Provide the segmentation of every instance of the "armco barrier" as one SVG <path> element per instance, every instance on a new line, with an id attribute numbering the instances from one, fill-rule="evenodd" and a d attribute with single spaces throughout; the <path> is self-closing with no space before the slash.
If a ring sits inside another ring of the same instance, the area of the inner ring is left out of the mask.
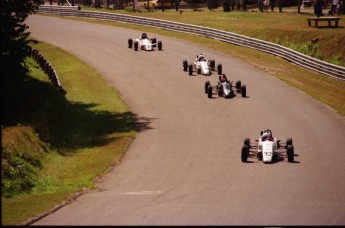
<path id="1" fill-rule="evenodd" d="M 345 80 L 345 67 L 340 66 L 328 63 L 306 55 L 280 45 L 265 41 L 233 33 L 212 28 L 169 21 L 149 18 L 129 15 L 92 11 L 81 11 L 79 6 L 55 6 L 43 5 L 39 7 L 38 13 L 57 14 L 62 16 L 79 17 L 89 18 L 119 22 L 148 26 L 177 32 L 181 32 L 206 37 L 232 44 L 251 48 L 278 56 L 300 66 L 317 72 L 326 75 L 342 80 Z"/>
<path id="2" fill-rule="evenodd" d="M 42 55 L 35 49 L 29 46 L 28 49 L 28 51 L 32 58 L 39 64 L 41 68 L 48 76 L 52 85 L 57 88 L 59 92 L 65 95 L 66 93 L 66 92 L 61 85 L 57 72 L 55 70 L 46 58 Z"/>

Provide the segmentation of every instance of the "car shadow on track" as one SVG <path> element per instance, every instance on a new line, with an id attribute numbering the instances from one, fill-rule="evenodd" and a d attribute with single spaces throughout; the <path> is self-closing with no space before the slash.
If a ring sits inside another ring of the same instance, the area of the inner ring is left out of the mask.
<path id="1" fill-rule="evenodd" d="M 284 162 L 282 163 L 286 162 L 288 163 L 288 161 L 286 157 L 284 156 L 280 156 L 278 157 L 271 162 L 269 163 L 264 163 L 265 164 L 274 164 Z M 249 161 L 243 162 L 244 163 L 262 163 L 264 162 L 260 159 L 260 161 L 256 156 L 252 155 L 251 154 L 248 158 L 254 159 Z M 298 164 L 302 162 L 298 161 L 292 161 L 294 162 L 289 162 L 290 163 L 294 163 Z M 294 154 L 295 158 L 296 157 L 300 156 L 298 154 Z"/>
<path id="2" fill-rule="evenodd" d="M 151 121 L 157 119 L 158 118 L 141 117 L 140 118 L 137 114 L 133 114 L 133 119 L 135 126 L 137 132 L 142 132 L 147 130 L 154 129 L 149 125 L 153 122 Z"/>

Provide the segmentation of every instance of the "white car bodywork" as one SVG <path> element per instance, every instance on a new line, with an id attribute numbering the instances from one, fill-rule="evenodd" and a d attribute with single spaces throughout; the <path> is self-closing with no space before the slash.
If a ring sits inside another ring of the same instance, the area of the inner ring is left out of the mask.
<path id="1" fill-rule="evenodd" d="M 188 71 L 188 72 L 190 76 L 194 74 L 192 73 L 195 72 L 202 75 L 208 76 L 212 74 L 212 70 L 213 71 L 217 70 L 218 74 L 221 74 L 222 72 L 222 66 L 221 64 L 217 64 L 217 68 L 216 68 L 214 60 L 208 60 L 205 58 L 204 57 L 200 58 L 198 57 L 195 61 L 194 63 L 190 64 L 189 65 L 187 60 L 183 60 L 183 71 Z"/>
<path id="2" fill-rule="evenodd" d="M 206 75 L 211 75 L 211 69 L 210 62 L 206 59 L 202 59 L 204 60 L 194 62 L 193 66 L 194 70 L 195 71 L 199 74 Z"/>
<path id="3" fill-rule="evenodd" d="M 267 139 L 263 139 L 263 137 L 261 137 L 259 138 L 258 147 L 258 154 L 259 152 L 262 156 L 262 161 L 265 163 L 269 163 L 273 162 L 273 158 L 277 152 L 278 147 L 276 138 L 274 138 L 271 140 Z"/>
<path id="4" fill-rule="evenodd" d="M 159 41 L 157 43 L 156 38 L 144 38 L 134 39 L 129 38 L 128 41 L 128 47 L 130 48 L 134 48 L 135 51 L 141 50 L 150 51 L 154 51 L 156 47 L 158 50 L 162 50 L 162 43 L 163 42 Z"/>
<path id="5" fill-rule="evenodd" d="M 144 39 L 135 39 L 135 41 L 137 41 L 139 45 L 139 49 L 142 50 L 151 51 L 155 49 L 153 48 L 157 46 L 157 44 L 156 43 L 152 43 L 152 41 L 150 39 L 146 38 Z"/>
<path id="6" fill-rule="evenodd" d="M 273 134 L 268 134 L 261 130 L 261 135 L 259 139 L 253 144 L 250 142 L 250 138 L 245 138 L 241 153 L 241 158 L 242 162 L 247 162 L 248 158 L 255 157 L 259 160 L 262 160 L 263 163 L 272 163 L 276 161 L 283 161 L 286 157 L 288 160 L 288 162 L 293 163 L 294 161 L 294 147 L 292 144 L 292 138 L 287 138 L 286 143 L 282 143 L 282 142 L 276 138 L 271 135 Z"/>

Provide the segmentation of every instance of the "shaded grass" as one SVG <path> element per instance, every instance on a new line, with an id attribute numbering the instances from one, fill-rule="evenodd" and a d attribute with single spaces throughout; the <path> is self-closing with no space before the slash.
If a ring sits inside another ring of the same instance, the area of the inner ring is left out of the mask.
<path id="1" fill-rule="evenodd" d="M 30 67 L 30 79 L 25 90 L 19 92 L 17 87 L 13 91 L 22 95 L 24 107 L 16 102 L 18 115 L 14 120 L 10 121 L 13 125 L 4 127 L 2 132 L 3 142 L 3 147 L 9 150 L 16 160 L 20 156 L 32 161 L 32 180 L 33 186 L 22 192 L 8 192 L 13 198 L 6 198 L 2 191 L 2 224 L 7 225 L 19 224 L 30 218 L 47 211 L 63 201 L 67 197 L 77 192 L 95 188 L 94 179 L 105 173 L 113 166 L 119 163 L 129 144 L 135 136 L 136 129 L 134 123 L 135 114 L 131 113 L 115 90 L 107 84 L 97 72 L 81 61 L 57 48 L 47 44 L 40 43 L 32 46 L 39 50 L 49 61 L 57 71 L 62 85 L 67 92 L 66 97 L 59 93 L 50 84 L 47 78 L 32 59 L 28 59 L 27 63 Z M 13 180 L 25 180 L 28 175 L 12 175 L 8 182 L 13 185 Z M 21 170 L 18 165 L 14 164 L 8 168 Z M 2 155 L 2 163 L 8 161 Z M 143 123 L 140 129 L 144 129 L 147 125 Z"/>

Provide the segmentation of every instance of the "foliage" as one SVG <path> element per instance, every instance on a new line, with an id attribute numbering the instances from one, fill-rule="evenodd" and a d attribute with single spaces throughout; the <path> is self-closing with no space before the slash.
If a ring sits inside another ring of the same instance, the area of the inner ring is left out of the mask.
<path id="1" fill-rule="evenodd" d="M 16 104 L 11 103 L 11 97 L 13 94 L 12 87 L 13 85 L 23 83 L 26 77 L 27 72 L 27 68 L 24 63 L 25 58 L 29 55 L 27 51 L 29 41 L 27 39 L 30 33 L 26 31 L 28 27 L 23 21 L 38 8 L 38 0 L 2 0 L 0 3 L 1 10 L 0 19 L 0 59 L 2 76 L 1 80 L 3 95 L 2 109 L 3 113 L 3 123 L 6 124 L 6 120 L 10 113 L 9 109 Z"/>
<path id="2" fill-rule="evenodd" d="M 336 65 L 340 65 L 340 67 L 343 63 L 341 61 L 342 55 L 340 54 L 336 54 L 336 55 L 332 57 L 329 61 L 331 63 Z"/>
<path id="3" fill-rule="evenodd" d="M 1 3 L 1 25 L 0 29 L 1 35 L 0 37 L 1 41 L 1 56 L 5 58 L 9 58 L 17 63 L 22 63 L 26 55 L 26 49 L 28 42 L 26 39 L 29 35 L 29 32 L 26 32 L 28 26 L 22 22 L 30 15 L 28 14 L 32 14 L 38 5 L 36 1 L 17 0 L 2 0 Z"/>
<path id="4" fill-rule="evenodd" d="M 2 167 L 1 171 L 2 181 L 2 196 L 7 197 L 11 197 L 17 194 L 25 192 L 29 193 L 34 186 L 34 183 L 37 177 L 35 172 L 32 166 L 28 161 L 23 158 L 23 154 L 15 154 L 8 150 L 2 147 Z"/>
<path id="5" fill-rule="evenodd" d="M 294 43 L 290 41 L 286 38 L 285 39 L 281 39 L 278 37 L 275 42 L 276 43 L 280 45 L 284 46 L 299 52 L 303 54 L 317 58 L 319 58 L 320 60 L 321 56 L 319 46 L 318 44 L 313 44 L 311 41 L 299 43 Z"/>

